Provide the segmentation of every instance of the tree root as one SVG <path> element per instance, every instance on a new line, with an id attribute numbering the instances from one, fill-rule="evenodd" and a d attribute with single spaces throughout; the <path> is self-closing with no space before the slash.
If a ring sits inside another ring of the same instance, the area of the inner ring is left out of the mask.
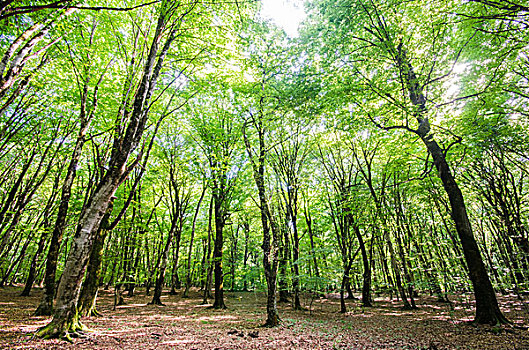
<path id="1" fill-rule="evenodd" d="M 73 342 L 73 338 L 82 337 L 86 332 L 91 331 L 77 319 L 71 321 L 57 322 L 52 320 L 49 324 L 38 329 L 35 336 L 45 339 L 52 339 L 56 338 L 70 342 Z"/>
<path id="2" fill-rule="evenodd" d="M 93 309 L 92 307 L 90 311 L 89 309 L 88 315 L 90 316 L 97 317 L 101 317 L 102 315 L 95 307 Z"/>

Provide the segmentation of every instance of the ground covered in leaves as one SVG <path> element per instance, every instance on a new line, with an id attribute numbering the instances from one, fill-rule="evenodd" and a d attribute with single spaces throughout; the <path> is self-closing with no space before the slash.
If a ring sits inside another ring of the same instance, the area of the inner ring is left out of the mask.
<path id="1" fill-rule="evenodd" d="M 200 304 L 201 298 L 197 290 L 187 299 L 182 299 L 180 295 L 162 295 L 165 306 L 146 305 L 152 299 L 140 289 L 134 297 L 125 297 L 126 304 L 113 310 L 113 293 L 101 290 L 98 303 L 102 317 L 86 317 L 82 322 L 92 330 L 84 336 L 74 339 L 73 344 L 58 340 L 41 340 L 32 336 L 36 330 L 49 322 L 50 318 L 32 316 L 42 294 L 41 289 L 34 290 L 31 297 L 20 297 L 21 287 L 8 287 L 0 290 L 0 348 L 21 349 L 241 349 L 529 349 L 529 314 L 516 296 L 500 297 L 502 309 L 513 324 L 505 327 L 475 326 L 469 323 L 473 314 L 470 296 L 452 297 L 454 304 L 439 303 L 429 296 L 420 297 L 417 301 L 419 309 L 410 311 L 401 310 L 400 303 L 387 297 L 376 297 L 374 308 L 362 308 L 357 300 L 348 300 L 349 313 L 339 314 L 339 301 L 336 295 L 313 299 L 307 295 L 303 301 L 307 311 L 293 311 L 288 304 L 279 305 L 282 325 L 276 328 L 263 328 L 265 313 L 265 298 L 261 293 L 251 292 L 226 293 L 227 310 L 212 310 Z"/>

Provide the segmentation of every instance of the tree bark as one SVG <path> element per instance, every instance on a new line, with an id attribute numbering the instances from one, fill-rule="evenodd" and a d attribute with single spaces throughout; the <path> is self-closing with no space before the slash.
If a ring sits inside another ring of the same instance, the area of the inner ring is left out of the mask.
<path id="1" fill-rule="evenodd" d="M 110 227 L 109 219 L 113 209 L 113 198 L 109 204 L 109 205 L 96 234 L 89 260 L 86 276 L 81 289 L 78 305 L 78 311 L 81 317 L 89 315 L 95 316 L 99 316 L 99 313 L 96 308 L 96 304 L 98 289 L 101 283 L 101 269 L 103 254 L 104 243 L 109 231 Z"/>
<path id="2" fill-rule="evenodd" d="M 476 315 L 474 322 L 481 324 L 488 324 L 507 323 L 508 321 L 499 308 L 498 302 L 480 253 L 479 248 L 473 234 L 471 225 L 468 216 L 462 193 L 451 172 L 443 151 L 430 135 L 422 135 L 421 139 L 424 143 L 433 159 L 434 163 L 450 201 L 452 217 L 455 223 L 457 232 L 460 239 L 464 255 L 469 271 L 469 276 L 473 286 L 476 303 Z"/>
<path id="3" fill-rule="evenodd" d="M 223 200 L 218 193 L 219 189 L 214 189 L 213 197 L 214 201 L 215 227 L 215 235 L 213 255 L 214 271 L 214 301 L 213 308 L 218 309 L 226 309 L 226 306 L 224 302 L 223 271 L 222 258 L 223 260 L 223 233 L 225 222 L 225 214 L 223 208 Z"/>
<path id="4" fill-rule="evenodd" d="M 362 305 L 365 307 L 372 307 L 371 288 L 371 267 L 369 259 L 363 238 L 358 225 L 354 225 L 354 230 L 359 244 L 362 257 L 363 267 L 364 269 L 363 274 L 362 297 Z"/>
<path id="5" fill-rule="evenodd" d="M 280 320 L 277 308 L 277 301 L 276 297 L 277 287 L 278 256 L 277 255 L 278 249 L 279 229 L 271 212 L 266 195 L 265 178 L 265 164 L 266 158 L 265 135 L 265 129 L 263 125 L 262 112 L 260 112 L 258 117 L 253 120 L 258 136 L 258 141 L 257 156 L 254 160 L 251 143 L 243 128 L 243 133 L 246 150 L 251 161 L 254 180 L 258 189 L 259 203 L 263 233 L 262 247 L 263 255 L 263 264 L 267 288 L 267 318 L 264 326 L 273 327 L 280 325 Z"/>
<path id="6" fill-rule="evenodd" d="M 192 273 L 191 264 L 192 253 L 194 242 L 196 226 L 196 223 L 201 205 L 206 192 L 206 186 L 204 185 L 198 202 L 196 206 L 195 211 L 193 218 L 192 227 L 189 246 L 187 257 L 186 269 L 185 288 L 182 297 L 187 299 L 192 280 L 191 277 L 191 271 Z"/>

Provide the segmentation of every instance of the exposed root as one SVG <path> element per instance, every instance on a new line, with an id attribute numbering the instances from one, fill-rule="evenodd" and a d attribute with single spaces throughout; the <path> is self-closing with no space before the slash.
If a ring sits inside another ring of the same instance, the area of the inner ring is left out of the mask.
<path id="1" fill-rule="evenodd" d="M 95 307 L 93 308 L 91 308 L 91 309 L 88 313 L 89 316 L 97 317 L 101 317 L 102 315 Z"/>
<path id="2" fill-rule="evenodd" d="M 52 339 L 56 338 L 70 342 L 73 342 L 73 338 L 84 337 L 86 332 L 91 331 L 85 326 L 84 326 L 78 319 L 70 322 L 57 322 L 53 321 L 49 323 L 49 324 L 38 329 L 35 335 L 38 337 L 45 339 Z"/>

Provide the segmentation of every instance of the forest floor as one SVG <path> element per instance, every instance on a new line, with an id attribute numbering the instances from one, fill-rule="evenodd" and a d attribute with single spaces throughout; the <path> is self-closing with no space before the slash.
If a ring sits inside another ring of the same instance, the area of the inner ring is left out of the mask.
<path id="1" fill-rule="evenodd" d="M 260 293 L 246 292 L 225 293 L 228 310 L 213 310 L 199 304 L 202 299 L 197 291 L 193 291 L 188 299 L 164 293 L 162 297 L 165 306 L 146 305 L 152 299 L 140 289 L 134 297 L 125 297 L 126 304 L 113 311 L 113 292 L 100 290 L 98 304 L 102 317 L 86 317 L 82 322 L 91 329 L 84 337 L 74 339 L 73 343 L 57 340 L 44 340 L 33 337 L 35 330 L 49 322 L 50 318 L 32 316 L 42 294 L 40 289 L 33 290 L 31 297 L 19 297 L 22 287 L 7 287 L 0 290 L 0 348 L 19 349 L 258 349 L 490 349 L 529 349 L 529 331 L 522 326 L 529 326 L 529 316 L 515 296 L 501 296 L 500 300 L 504 313 L 514 324 L 505 327 L 475 326 L 469 323 L 473 315 L 472 303 L 469 296 L 454 298 L 453 305 L 436 302 L 435 298 L 424 296 L 417 299 L 418 310 L 402 311 L 400 303 L 387 297 L 376 297 L 374 308 L 362 308 L 358 300 L 348 300 L 349 313 L 339 314 L 339 301 L 335 295 L 317 299 L 302 299 L 308 311 L 293 311 L 288 303 L 279 306 L 282 325 L 276 328 L 263 328 L 266 308 L 264 295 Z"/>

